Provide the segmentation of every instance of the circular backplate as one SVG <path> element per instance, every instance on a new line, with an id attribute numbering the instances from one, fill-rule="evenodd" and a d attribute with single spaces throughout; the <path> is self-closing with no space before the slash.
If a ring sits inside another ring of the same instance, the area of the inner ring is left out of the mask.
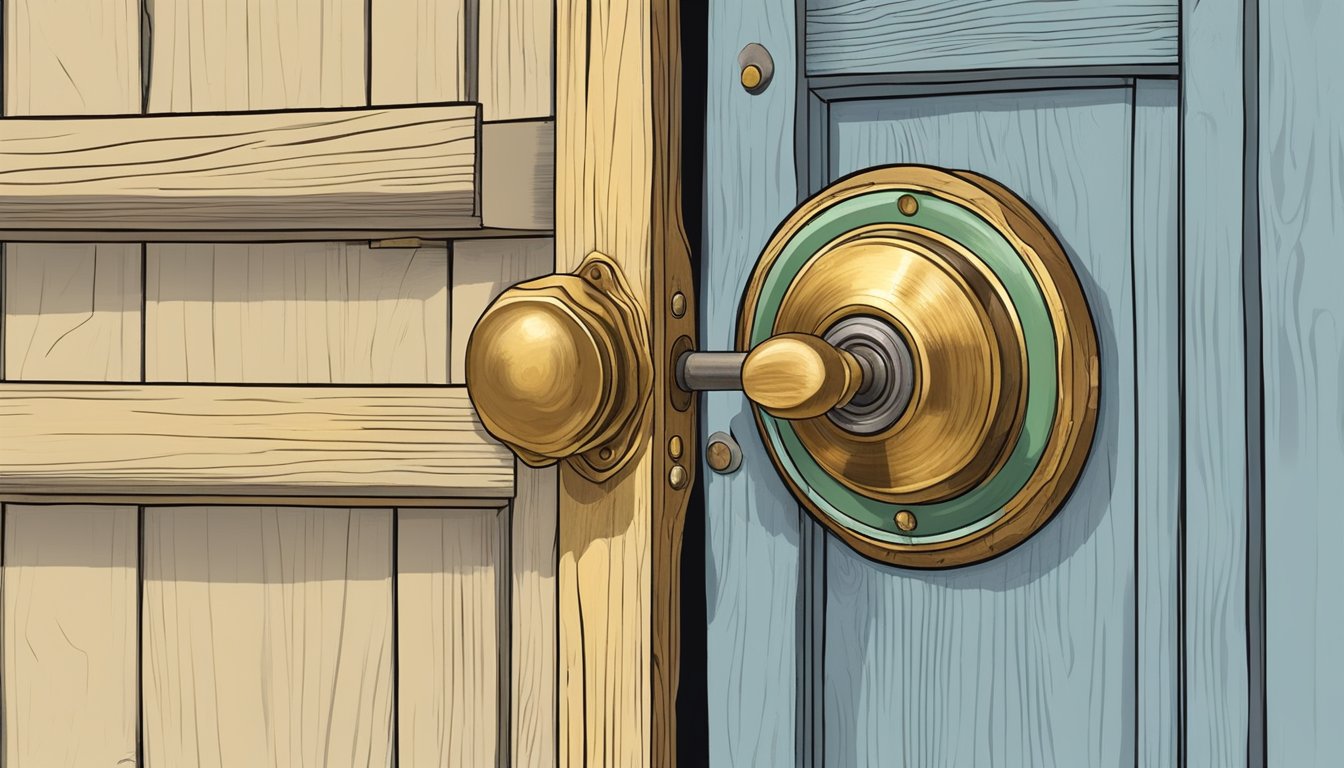
<path id="1" fill-rule="evenodd" d="M 779 333 L 800 332 L 823 336 L 860 318 L 887 326 L 905 342 L 913 369 L 909 405 L 880 431 L 846 428 L 846 419 L 826 417 L 791 422 L 754 409 L 763 440 L 777 469 L 814 517 L 866 556 L 899 565 L 936 569 L 980 561 L 1010 549 L 1042 526 L 1063 502 L 1080 473 L 1093 437 L 1098 399 L 1098 359 L 1095 332 L 1082 289 L 1058 240 L 1022 200 L 994 181 L 971 173 L 908 165 L 875 168 L 842 179 L 801 205 L 781 224 L 763 252 L 747 288 L 739 320 L 738 348 L 744 352 Z"/>

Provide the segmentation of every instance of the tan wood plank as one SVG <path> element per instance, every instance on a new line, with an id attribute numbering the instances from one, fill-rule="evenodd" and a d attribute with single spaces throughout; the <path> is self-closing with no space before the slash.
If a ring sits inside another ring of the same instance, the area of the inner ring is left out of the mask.
<path id="1" fill-rule="evenodd" d="M 513 495 L 513 457 L 485 434 L 462 388 L 246 387 L 175 385 L 48 385 L 11 383 L 0 385 L 0 493 L 102 496 L 203 495 L 241 499 L 252 496 L 501 498 Z"/>
<path id="2" fill-rule="evenodd" d="M 548 238 L 532 239 L 484 240 L 463 240 L 454 243 L 452 258 L 452 298 L 451 379 L 454 384 L 465 383 L 465 364 L 467 343 L 474 325 L 489 304 L 509 286 L 535 277 L 552 273 L 554 262 L 554 241 Z"/>
<path id="3" fill-rule="evenodd" d="M 555 14 L 553 3 L 539 3 L 532 0 L 488 0 L 479 6 L 479 65 L 480 99 L 486 120 L 509 120 L 552 116 L 553 112 L 553 34 Z"/>
<path id="4" fill-rule="evenodd" d="M 365 81 L 365 0 L 144 0 L 152 21 L 153 37 L 148 112 L 179 112 L 357 106 L 366 104 Z"/>
<path id="5" fill-rule="evenodd" d="M 257 245 L 162 245 L 149 254 L 146 269 L 146 377 L 148 381 L 217 382 L 447 383 L 448 332 L 447 248 L 442 245 L 410 249 L 370 249 L 366 243 L 303 243 L 280 249 Z"/>
<path id="6" fill-rule="evenodd" d="M 134 381 L 140 378 L 141 336 L 141 248 L 137 245 L 113 244 L 52 244 L 10 244 L 5 251 L 3 303 L 4 313 L 3 375 L 9 379 Z"/>
<path id="7" fill-rule="evenodd" d="M 456 101 L 474 101 L 474 62 L 468 60 L 468 14 L 474 11 L 475 2 L 468 0 L 401 0 L 397 2 L 375 2 L 370 5 L 371 104 L 399 104 Z"/>
<path id="8" fill-rule="evenodd" d="M 500 657 L 507 652 L 508 580 L 506 552 L 507 512 L 495 509 L 401 509 L 398 514 L 398 636 L 400 677 L 398 695 L 399 764 L 405 768 L 451 765 L 491 767 L 500 761 L 499 725 L 501 720 Z"/>
<path id="9" fill-rule="evenodd" d="M 136 764 L 136 694 L 137 508 L 122 506 L 27 506 L 12 504 L 3 506 L 5 521 L 4 562 L 4 759 L 6 765 L 67 766 Z"/>
<path id="10" fill-rule="evenodd" d="M 555 124 L 552 119 L 483 124 L 481 132 L 482 179 L 481 186 L 482 224 L 486 227 L 513 229 L 548 230 L 554 228 L 555 174 Z"/>
<path id="11" fill-rule="evenodd" d="M 144 639 L 143 694 L 145 760 L 149 765 L 234 766 L 292 765 L 355 766 L 391 765 L 392 659 L 391 511 L 386 509 L 156 507 L 145 510 L 143 624 Z"/>
<path id="12" fill-rule="evenodd" d="M 471 105 L 224 115 L 6 120 L 0 126 L 0 225 L 11 238 L 42 230 L 102 232 L 123 229 L 170 232 L 247 230 L 261 240 L 268 231 L 339 231 L 345 229 L 465 228 L 479 225 L 477 198 L 477 108 Z"/>
<path id="13" fill-rule="evenodd" d="M 10 503 L 3 508 L 3 654 L 0 677 L 3 681 L 4 765 L 65 766 L 137 764 L 137 584 L 138 510 L 132 506 L 27 506 Z M 4 333 L 0 379 L 136 380 L 140 372 L 140 245 L 9 244 L 4 246 L 0 308 Z M 7 121 L 17 116 L 138 113 L 141 106 L 139 3 L 134 0 L 10 0 L 1 5 L 4 111 Z M 26 446 L 5 440 L 7 449 L 22 451 Z"/>
<path id="14" fill-rule="evenodd" d="M 511 751 L 512 765 L 522 768 L 550 768 L 558 764 L 556 746 L 558 733 L 557 664 L 557 563 L 558 471 L 554 466 L 537 470 L 520 463 L 517 468 L 517 494 L 512 508 L 511 595 Z"/>
<path id="15" fill-rule="evenodd" d="M 667 402 L 671 385 L 665 363 L 675 337 L 695 334 L 693 311 L 677 322 L 662 310 L 674 290 L 692 293 L 680 209 L 680 70 L 678 4 L 670 0 L 559 0 L 556 20 L 556 269 L 570 272 L 592 250 L 607 254 L 617 262 L 651 320 L 655 374 L 653 403 Z M 562 765 L 676 765 L 675 704 L 678 675 L 679 561 L 686 494 L 669 490 L 666 480 L 671 463 L 662 447 L 673 432 L 694 446 L 692 419 L 655 408 L 653 433 L 626 470 L 597 488 L 568 467 L 561 468 L 559 553 L 560 745 Z"/>

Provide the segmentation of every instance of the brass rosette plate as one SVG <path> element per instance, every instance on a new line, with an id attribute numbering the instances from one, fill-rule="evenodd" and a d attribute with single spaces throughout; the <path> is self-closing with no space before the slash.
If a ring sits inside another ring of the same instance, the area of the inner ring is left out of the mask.
<path id="1" fill-rule="evenodd" d="M 1058 239 L 1024 202 L 994 181 L 972 173 L 917 166 L 887 166 L 847 176 L 804 203 L 780 225 L 761 256 L 746 291 L 739 320 L 738 349 L 745 352 L 778 333 L 822 335 L 854 317 L 872 318 L 897 330 L 914 362 L 910 402 L 894 422 L 875 432 L 857 433 L 829 416 L 789 422 L 755 408 L 756 419 L 773 463 L 812 515 L 866 556 L 893 564 L 926 568 L 950 567 L 985 560 L 1013 547 L 1044 525 L 1064 501 L 1082 470 L 1094 434 L 1098 397 L 1098 344 L 1083 290 Z"/>

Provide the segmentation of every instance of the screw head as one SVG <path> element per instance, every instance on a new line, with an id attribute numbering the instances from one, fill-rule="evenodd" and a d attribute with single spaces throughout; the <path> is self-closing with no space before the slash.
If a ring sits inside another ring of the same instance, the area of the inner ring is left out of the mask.
<path id="1" fill-rule="evenodd" d="M 686 487 L 689 478 L 687 470 L 682 465 L 674 465 L 669 472 L 668 480 L 671 487 L 675 490 L 680 490 Z"/>
<path id="2" fill-rule="evenodd" d="M 903 214 L 907 216 L 912 216 L 918 211 L 919 205 L 917 199 L 911 195 L 907 194 L 901 196 L 897 202 L 898 210 Z"/>
<path id="3" fill-rule="evenodd" d="M 917 520 L 914 514 L 908 510 L 900 510 L 895 517 L 895 522 L 898 528 L 902 531 L 908 532 L 914 530 L 917 526 Z"/>
<path id="4" fill-rule="evenodd" d="M 682 438 L 678 435 L 674 435 L 669 439 L 668 448 L 668 454 L 672 459 L 677 460 L 681 458 L 683 453 L 683 443 Z"/>
<path id="5" fill-rule="evenodd" d="M 710 436 L 705 451 L 705 459 L 710 468 L 719 474 L 728 474 L 737 470 L 740 466 L 742 458 L 741 449 L 737 442 L 729 435 L 723 432 L 716 432 Z"/>
<path id="6" fill-rule="evenodd" d="M 687 307 L 687 300 L 685 294 L 680 291 L 676 291 L 672 296 L 670 302 L 670 307 L 673 317 L 678 318 L 684 317 Z"/>
<path id="7" fill-rule="evenodd" d="M 757 88 L 760 84 L 763 78 L 760 67 L 754 64 L 749 64 L 741 69 L 741 83 L 743 87 L 749 90 Z"/>

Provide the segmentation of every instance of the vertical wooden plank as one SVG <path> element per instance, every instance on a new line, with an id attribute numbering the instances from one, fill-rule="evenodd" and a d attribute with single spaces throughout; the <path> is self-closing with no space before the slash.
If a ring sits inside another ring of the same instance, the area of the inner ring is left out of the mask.
<path id="1" fill-rule="evenodd" d="M 676 765 L 675 703 L 679 671 L 680 550 L 687 489 L 672 489 L 667 479 L 674 462 L 663 448 L 673 428 L 688 441 L 693 437 L 689 420 L 676 420 L 661 408 L 673 387 L 665 361 L 678 334 L 695 334 L 694 306 L 680 320 L 661 310 L 675 290 L 690 290 L 688 250 L 680 213 L 680 39 L 678 5 L 670 0 L 561 0 L 556 9 L 556 186 L 555 231 L 558 270 L 571 271 L 593 250 L 611 256 L 622 270 L 638 303 L 651 319 L 650 338 L 654 363 L 652 433 L 631 462 L 613 478 L 595 486 L 568 466 L 561 466 L 559 551 L 560 749 L 564 765 Z"/>
<path id="2" fill-rule="evenodd" d="M 538 3 L 531 0 L 487 0 L 479 5 L 479 95 L 485 120 L 508 120 L 545 117 L 553 115 L 553 42 L 554 8 L 552 3 Z"/>
<path id="3" fill-rule="evenodd" d="M 149 249 L 146 266 L 146 376 L 149 381 L 202 382 L 447 383 L 448 318 L 447 249 L 443 246 L 408 249 L 371 249 L 364 243 L 298 243 L 284 246 L 236 244 L 206 245 L 163 244 Z"/>
<path id="4" fill-rule="evenodd" d="M 476 322 L 489 304 L 504 290 L 513 284 L 554 272 L 554 241 L 548 238 L 494 239 L 471 241 L 455 241 L 453 245 L 451 300 L 452 321 L 450 367 L 452 384 L 465 384 L 465 362 L 467 341 Z"/>
<path id="5" fill-rule="evenodd" d="M 748 404 L 740 394 L 709 392 L 700 396 L 705 432 L 729 431 L 741 445 L 744 459 L 738 472 L 722 476 L 702 464 L 706 510 L 706 559 L 708 735 L 711 763 L 729 765 L 794 765 L 801 676 L 808 644 L 799 642 L 802 565 L 799 507 L 779 480 L 760 441 Z M 704 226 L 706 234 L 701 279 L 703 349 L 734 349 L 739 298 L 759 254 L 776 226 L 797 204 L 799 169 L 794 167 L 798 36 L 796 3 L 789 0 L 747 0 L 711 4 L 709 11 L 707 83 Z M 747 42 L 760 42 L 775 56 L 775 75 L 770 87 L 756 96 L 742 90 L 735 55 Z"/>
<path id="6" fill-rule="evenodd" d="M 1179 562 L 1181 492 L 1180 477 L 1180 272 L 1178 210 L 1178 90 L 1175 81 L 1138 80 L 1135 96 L 1134 203 L 1134 289 L 1136 334 L 1138 461 L 1137 667 L 1139 717 L 1137 727 L 1139 765 L 1156 768 L 1177 765 L 1180 722 Z"/>
<path id="7" fill-rule="evenodd" d="M 831 142 L 835 176 L 880 163 L 924 163 L 985 173 L 1022 195 L 1059 237 L 1084 286 L 1098 334 L 1102 396 L 1089 460 L 1066 504 L 1050 523 L 1015 550 L 974 566 L 944 571 L 902 570 L 872 563 L 834 539 L 827 552 L 825 765 L 832 766 L 887 764 L 1127 765 L 1135 763 L 1136 463 L 1133 285 L 1131 237 L 1132 88 L 1111 88 L 939 96 L 833 103 Z"/>
<path id="8" fill-rule="evenodd" d="M 397 590 L 399 680 L 397 709 L 400 765 L 409 768 L 455 765 L 490 766 L 499 762 L 500 681 L 498 676 L 500 654 L 507 653 L 508 639 L 499 632 L 501 620 L 507 621 L 508 577 L 504 546 L 507 536 L 507 514 L 497 509 L 402 509 L 398 511 Z"/>
<path id="9" fill-rule="evenodd" d="M 371 105 L 473 100 L 475 62 L 469 59 L 471 37 L 476 31 L 468 28 L 475 0 L 404 0 L 397 2 L 374 2 L 370 4 Z M 495 4 L 488 1 L 483 4 L 489 8 Z"/>
<path id="10" fill-rule="evenodd" d="M 7 765 L 68 766 L 137 764 L 137 639 L 135 619 L 137 608 L 137 509 L 133 507 L 89 506 L 30 506 L 5 504 L 4 582 L 4 760 Z"/>
<path id="11" fill-rule="evenodd" d="M 1249 513 L 1247 473 L 1248 447 L 1243 263 L 1253 244 L 1245 242 L 1245 159 L 1244 2 L 1237 0 L 1182 1 L 1182 121 L 1183 299 L 1185 536 L 1184 672 L 1186 759 L 1191 765 L 1247 765 L 1250 721 L 1247 594 Z"/>
<path id="12" fill-rule="evenodd" d="M 35 507 L 4 505 L 3 660 L 4 762 L 9 765 L 69 766 L 137 762 L 137 510 L 133 507 Z M 0 310 L 4 312 L 0 379 L 137 380 L 140 374 L 140 245 L 109 245 L 4 245 Z M 139 4 L 133 0 L 11 0 L 3 4 L 4 114 L 17 115 L 138 113 L 141 106 Z"/>
<path id="13" fill-rule="evenodd" d="M 1344 493 L 1344 321 L 1344 255 L 1339 244 L 1344 236 L 1344 204 L 1339 193 L 1344 182 L 1344 89 L 1339 76 L 1344 64 L 1337 33 L 1344 28 L 1344 8 L 1338 3 L 1297 2 L 1259 2 L 1259 203 L 1261 260 L 1259 287 L 1262 296 L 1263 368 L 1252 372 L 1264 385 L 1264 505 L 1267 752 L 1267 765 L 1325 765 L 1339 760 L 1344 750 L 1344 669 L 1344 607 L 1339 598 L 1339 585 L 1344 582 L 1344 560 L 1338 553 L 1344 534 L 1341 503 Z"/>
<path id="14" fill-rule="evenodd" d="M 365 72 L 365 0 L 270 0 L 263 2 L 235 0 L 143 0 L 152 23 L 151 73 L 147 109 L 150 113 L 351 106 L 366 105 Z"/>
<path id="15" fill-rule="evenodd" d="M 143 563 L 143 680 L 144 758 L 147 764 L 209 766 L 274 765 L 370 766 L 391 764 L 392 662 L 391 511 L 384 509 L 195 507 L 146 509 Z"/>
<path id="16" fill-rule="evenodd" d="M 511 695 L 510 720 L 512 765 L 522 768 L 549 768 L 558 764 L 556 750 L 558 730 L 557 671 L 557 618 L 556 613 L 558 472 L 557 468 L 534 469 L 518 462 L 516 479 L 517 494 L 513 506 L 511 545 Z"/>

